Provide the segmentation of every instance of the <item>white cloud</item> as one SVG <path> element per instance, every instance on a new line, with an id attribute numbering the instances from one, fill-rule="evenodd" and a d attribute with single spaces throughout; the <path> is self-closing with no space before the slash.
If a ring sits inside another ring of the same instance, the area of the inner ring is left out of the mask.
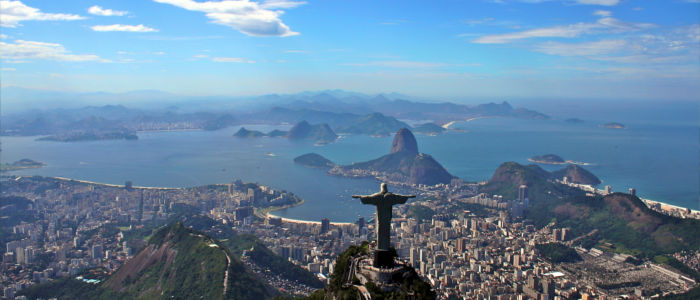
<path id="1" fill-rule="evenodd" d="M 551 38 L 555 37 L 562 38 L 571 38 L 586 34 L 605 33 L 615 33 L 636 31 L 655 27 L 655 24 L 645 23 L 630 23 L 621 21 L 611 17 L 602 17 L 594 23 L 579 23 L 568 25 L 540 28 L 517 32 L 503 34 L 485 35 L 473 40 L 474 43 L 489 44 L 499 44 L 513 42 L 519 40 L 533 38 Z"/>
<path id="2" fill-rule="evenodd" d="M 577 0 L 576 2 L 580 4 L 594 5 L 607 6 L 614 6 L 618 4 L 619 4 L 620 0 Z"/>
<path id="3" fill-rule="evenodd" d="M 575 43 L 546 42 L 534 46 L 533 50 L 547 54 L 562 56 L 582 56 L 593 60 L 626 64 L 647 65 L 670 64 L 693 65 L 700 63 L 700 48 L 696 47 L 700 39 L 700 25 L 694 25 L 681 27 L 654 34 L 641 34 L 633 36 L 629 36 L 624 40 L 603 40 L 591 42 Z"/>
<path id="4" fill-rule="evenodd" d="M 110 62 L 109 60 L 103 59 L 96 55 L 92 54 L 71 54 L 61 44 L 32 41 L 17 40 L 13 43 L 0 42 L 0 56 L 2 59 L 11 60 L 16 62 L 26 60 L 48 60 L 74 62 L 96 61 L 99 62 Z"/>
<path id="5" fill-rule="evenodd" d="M 282 52 L 287 53 L 304 54 L 308 54 L 309 52 L 310 51 L 302 50 L 296 50 L 293 49 L 289 50 L 285 50 Z"/>
<path id="6" fill-rule="evenodd" d="M 11 71 L 17 71 L 15 70 L 17 69 L 8 67 L 4 67 L 0 69 L 0 71 L 6 71 L 4 72 Z"/>
<path id="7" fill-rule="evenodd" d="M 7 39 L 8 37 L 8 36 L 4 34 L 0 34 L 0 39 Z"/>
<path id="8" fill-rule="evenodd" d="M 236 1 L 228 0 L 217 2 L 210 1 L 204 2 L 198 2 L 191 0 L 153 0 L 156 2 L 177 6 L 188 10 L 195 11 L 204 12 L 209 19 L 214 23 L 231 27 L 247 35 L 254 36 L 278 36 L 282 37 L 298 35 L 298 32 L 291 31 L 289 27 L 279 18 L 284 12 L 278 9 L 293 8 L 306 2 L 282 1 L 270 1 L 262 4 L 245 0 Z"/>
<path id="9" fill-rule="evenodd" d="M 227 63 L 255 63 L 255 61 L 243 59 L 244 58 L 230 57 L 216 57 L 212 58 L 213 63 L 214 62 Z"/>
<path id="10" fill-rule="evenodd" d="M 604 17 L 609 17 L 613 14 L 612 13 L 611 11 L 603 10 L 596 10 L 593 14 L 597 16 Z"/>
<path id="11" fill-rule="evenodd" d="M 627 44 L 627 42 L 623 40 L 603 40 L 599 41 L 582 43 L 570 43 L 548 42 L 539 45 L 535 47 L 536 51 L 551 55 L 570 56 L 587 56 L 607 54 L 617 52 L 623 49 Z"/>
<path id="12" fill-rule="evenodd" d="M 87 12 L 94 15 L 103 16 L 123 16 L 128 14 L 128 11 L 119 11 L 110 9 L 106 9 L 96 5 L 95 5 L 88 8 Z"/>
<path id="13" fill-rule="evenodd" d="M 559 0 L 562 2 L 575 3 L 585 5 L 613 6 L 620 4 L 620 0 Z M 505 0 L 489 0 L 494 3 L 504 4 L 508 2 L 512 2 L 514 1 L 528 3 L 535 4 L 554 1 L 555 0 L 513 0 L 509 1 Z M 685 0 L 688 1 L 700 1 L 700 0 Z"/>
<path id="14" fill-rule="evenodd" d="M 209 56 L 205 54 L 197 54 L 199 55 L 194 55 L 193 58 L 202 59 L 202 58 L 206 58 Z"/>
<path id="15" fill-rule="evenodd" d="M 270 1 L 265 1 L 261 6 L 262 8 L 267 9 L 288 9 L 296 7 L 302 5 L 306 4 L 308 2 L 302 1 L 296 1 L 274 0 L 268 0 Z"/>
<path id="16" fill-rule="evenodd" d="M 114 31 L 121 32 L 156 32 L 159 30 L 152 28 L 148 27 L 141 24 L 137 25 L 130 25 L 114 24 L 112 25 L 96 25 L 91 27 L 92 31 L 105 32 L 110 32 Z"/>
<path id="17" fill-rule="evenodd" d="M 0 26 L 5 27 L 14 27 L 18 26 L 20 22 L 33 20 L 40 21 L 67 21 L 84 19 L 84 17 L 74 14 L 52 13 L 42 13 L 39 9 L 27 6 L 20 1 L 16 1 L 0 0 Z"/>
<path id="18" fill-rule="evenodd" d="M 158 55 L 164 55 L 167 53 L 163 51 L 156 51 L 158 52 L 154 52 L 153 54 Z"/>
<path id="19" fill-rule="evenodd" d="M 436 68 L 450 66 L 444 63 L 431 62 L 409 61 L 371 61 L 373 62 L 361 63 L 348 63 L 342 65 L 351 66 L 375 66 L 379 67 L 402 68 Z"/>

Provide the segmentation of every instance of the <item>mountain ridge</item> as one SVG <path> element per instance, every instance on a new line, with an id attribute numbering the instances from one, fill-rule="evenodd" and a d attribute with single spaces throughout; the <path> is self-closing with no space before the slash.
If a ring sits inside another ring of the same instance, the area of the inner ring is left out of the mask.
<path id="1" fill-rule="evenodd" d="M 427 185 L 448 184 L 455 177 L 448 173 L 432 156 L 418 152 L 417 141 L 408 128 L 402 128 L 396 133 L 390 153 L 373 160 L 351 164 L 344 166 L 334 166 L 328 173 L 334 175 L 354 177 L 367 177 L 380 175 L 394 182 L 401 182 L 411 184 L 423 184 Z"/>

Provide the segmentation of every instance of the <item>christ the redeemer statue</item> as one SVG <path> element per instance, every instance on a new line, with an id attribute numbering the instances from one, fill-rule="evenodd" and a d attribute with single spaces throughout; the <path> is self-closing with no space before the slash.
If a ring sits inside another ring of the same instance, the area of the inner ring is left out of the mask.
<path id="1" fill-rule="evenodd" d="M 359 198 L 363 204 L 370 204 L 376 206 L 376 221 L 377 243 L 377 250 L 382 251 L 388 251 L 390 248 L 390 226 L 392 215 L 392 206 L 398 204 L 404 204 L 408 198 L 414 198 L 416 195 L 401 195 L 388 192 L 386 183 L 382 183 L 380 192 L 370 195 L 353 195 L 352 198 Z"/>

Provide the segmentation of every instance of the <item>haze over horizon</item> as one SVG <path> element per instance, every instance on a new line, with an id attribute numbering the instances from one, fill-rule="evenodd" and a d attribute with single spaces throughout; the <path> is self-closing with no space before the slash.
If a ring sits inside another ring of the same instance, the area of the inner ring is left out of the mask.
<path id="1" fill-rule="evenodd" d="M 445 3 L 403 2 L 399 5 L 367 1 L 350 6 L 339 3 L 308 1 L 232 1 L 210 2 L 183 0 L 155 0 L 138 2 L 83 1 L 0 1 L 0 60 L 3 91 L 9 87 L 82 93 L 100 92 L 119 93 L 137 90 L 157 90 L 179 95 L 202 96 L 245 96 L 336 89 L 372 94 L 395 92 L 427 99 L 500 98 L 633 99 L 697 100 L 700 94 L 700 21 L 698 1 L 620 1 L 616 0 L 518 1 L 471 1 L 464 3 Z"/>

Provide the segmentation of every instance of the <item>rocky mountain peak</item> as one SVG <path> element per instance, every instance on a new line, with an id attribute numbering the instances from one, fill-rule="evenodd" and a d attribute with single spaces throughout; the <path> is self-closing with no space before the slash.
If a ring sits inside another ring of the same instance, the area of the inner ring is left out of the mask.
<path id="1" fill-rule="evenodd" d="M 403 152 L 403 151 L 411 153 L 418 153 L 418 149 L 417 142 L 414 136 L 411 131 L 406 128 L 401 128 L 395 135 L 393 142 L 392 141 L 391 153 Z"/>

